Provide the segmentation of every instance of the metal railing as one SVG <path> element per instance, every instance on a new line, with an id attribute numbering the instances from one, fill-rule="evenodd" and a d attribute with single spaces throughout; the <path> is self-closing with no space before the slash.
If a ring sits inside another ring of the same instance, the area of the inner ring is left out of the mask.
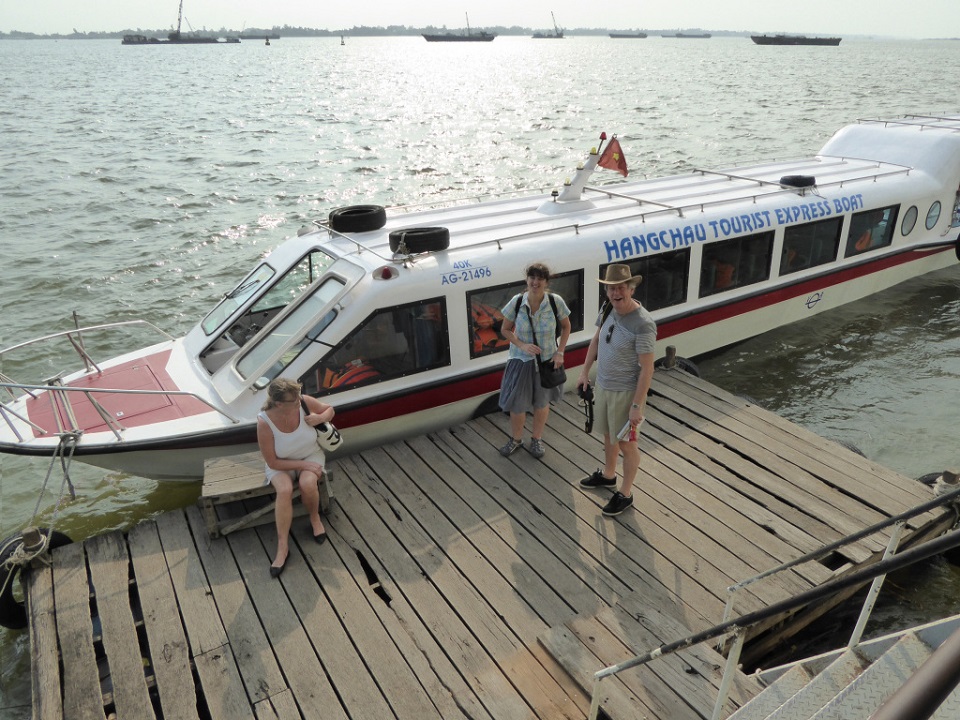
<path id="1" fill-rule="evenodd" d="M 722 622 L 716 626 L 595 672 L 589 720 L 596 720 L 599 711 L 600 683 L 604 679 L 659 658 L 702 643 L 718 639 L 733 633 L 734 641 L 729 652 L 712 718 L 719 720 L 736 670 L 747 629 L 752 626 L 826 598 L 847 589 L 858 587 L 869 582 L 873 583 L 850 642 L 851 647 L 858 642 L 883 580 L 888 573 L 901 569 L 956 547 L 960 546 L 960 530 L 954 530 L 909 550 L 894 554 L 904 524 L 909 519 L 947 504 L 960 502 L 960 488 L 938 496 L 903 513 L 893 516 L 807 554 L 773 568 L 728 588 L 731 594 Z M 892 534 L 883 558 L 876 563 L 764 608 L 731 619 L 733 594 L 755 582 L 808 561 L 824 557 L 838 548 L 873 534 L 892 525 L 900 525 Z"/>
<path id="2" fill-rule="evenodd" d="M 240 420 L 194 392 L 166 390 L 130 390 L 107 388 L 97 388 L 54 385 L 34 385 L 4 382 L 0 382 L 0 387 L 11 392 L 15 389 L 21 389 L 36 397 L 33 391 L 49 393 L 54 410 L 54 417 L 58 426 L 55 430 L 43 428 L 22 415 L 4 403 L 0 403 L 0 414 L 21 443 L 24 439 L 10 417 L 12 416 L 31 426 L 41 434 L 82 433 L 84 429 L 79 427 L 69 397 L 69 393 L 79 393 L 84 395 L 119 441 L 123 439 L 121 434 L 126 428 L 113 417 L 93 395 L 133 395 L 140 396 L 157 395 L 169 397 L 179 396 L 193 398 L 237 425 Z M 66 414 L 72 427 L 64 427 L 57 411 L 57 400 Z"/>

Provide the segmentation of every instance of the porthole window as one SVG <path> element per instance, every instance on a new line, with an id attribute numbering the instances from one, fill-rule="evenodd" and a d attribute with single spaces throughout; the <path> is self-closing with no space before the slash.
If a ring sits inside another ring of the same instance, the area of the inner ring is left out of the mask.
<path id="1" fill-rule="evenodd" d="M 911 206 L 904 215 L 901 225 L 901 234 L 905 236 L 909 235 L 914 228 L 918 217 L 918 211 L 916 206 Z"/>
<path id="2" fill-rule="evenodd" d="M 940 201 L 935 201 L 931 206 L 927 213 L 925 224 L 926 230 L 931 230 L 937 223 L 939 219 L 941 210 L 941 205 Z"/>

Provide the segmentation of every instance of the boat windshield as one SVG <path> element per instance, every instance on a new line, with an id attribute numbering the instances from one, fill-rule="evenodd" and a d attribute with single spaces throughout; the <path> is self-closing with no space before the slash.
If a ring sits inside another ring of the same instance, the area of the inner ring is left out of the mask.
<path id="1" fill-rule="evenodd" d="M 222 301 L 201 321 L 201 326 L 206 335 L 210 335 L 253 295 L 263 287 L 275 274 L 275 270 L 266 263 L 257 267 L 232 290 L 224 295 Z"/>
<path id="2" fill-rule="evenodd" d="M 290 361 L 295 358 L 306 344 L 317 341 L 319 334 L 336 318 L 336 311 L 332 309 L 323 312 L 345 286 L 343 281 L 335 277 L 329 277 L 284 318 L 268 333 L 258 340 L 253 346 L 236 364 L 237 372 L 245 379 L 257 372 L 277 354 L 292 338 L 297 337 L 299 341 L 287 350 L 277 361 L 261 374 L 261 378 L 266 378 L 264 385 L 279 375 Z"/>
<path id="3" fill-rule="evenodd" d="M 265 263 L 259 266 L 221 300 L 219 304 L 205 317 L 200 325 L 207 336 L 214 333 L 241 307 L 252 297 L 264 293 L 230 329 L 230 337 L 240 347 L 273 317 L 295 300 L 333 264 L 334 258 L 319 249 L 315 249 L 290 268 L 264 292 L 264 288 L 276 274 L 274 268 Z M 239 333 L 238 325 L 246 332 Z"/>

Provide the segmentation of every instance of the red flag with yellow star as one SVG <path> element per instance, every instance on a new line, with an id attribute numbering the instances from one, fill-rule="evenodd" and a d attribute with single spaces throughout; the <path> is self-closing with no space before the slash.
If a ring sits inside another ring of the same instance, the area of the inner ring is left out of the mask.
<path id="1" fill-rule="evenodd" d="M 601 167 L 619 172 L 625 178 L 628 174 L 627 164 L 618 140 L 614 137 L 603 152 L 597 164 Z"/>

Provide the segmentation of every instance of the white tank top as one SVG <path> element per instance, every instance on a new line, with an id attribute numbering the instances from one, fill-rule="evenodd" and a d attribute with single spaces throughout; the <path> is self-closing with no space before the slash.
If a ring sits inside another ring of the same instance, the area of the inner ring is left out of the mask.
<path id="1" fill-rule="evenodd" d="M 303 408 L 299 407 L 299 414 L 300 422 L 294 431 L 287 433 L 280 431 L 273 423 L 265 412 L 261 411 L 257 417 L 264 419 L 274 435 L 275 453 L 277 458 L 284 459 L 302 460 L 319 453 L 322 457 L 322 451 L 318 446 L 316 440 L 317 436 L 315 428 L 306 423 Z"/>

